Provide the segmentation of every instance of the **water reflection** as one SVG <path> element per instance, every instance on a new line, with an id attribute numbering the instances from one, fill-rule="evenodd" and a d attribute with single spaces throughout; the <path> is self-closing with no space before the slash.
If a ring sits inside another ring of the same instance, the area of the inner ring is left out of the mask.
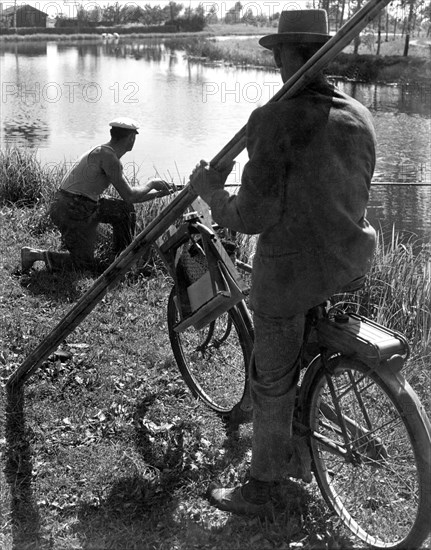
<path id="1" fill-rule="evenodd" d="M 431 97 L 429 84 L 405 84 L 397 86 L 336 81 L 337 86 L 369 108 L 373 115 L 376 128 L 378 143 L 378 157 L 374 181 L 379 182 L 414 183 L 431 183 L 431 173 L 429 139 L 431 127 Z"/>
<path id="2" fill-rule="evenodd" d="M 157 42 L 153 41 L 149 42 L 145 42 L 135 41 L 137 42 L 125 43 L 122 42 L 117 44 L 107 43 L 104 46 L 104 52 L 107 55 L 114 55 L 117 57 L 132 57 L 136 60 L 142 60 L 154 62 L 160 62 L 163 56 L 166 52 L 164 46 L 161 42 Z"/>
<path id="3" fill-rule="evenodd" d="M 33 81 L 28 70 L 21 65 L 20 61 L 24 55 L 36 63 L 47 57 L 48 47 L 47 42 L 35 42 L 27 42 L 5 43 L 1 49 L 2 71 L 2 93 L 1 97 L 2 107 L 3 139 L 6 144 L 12 143 L 24 147 L 36 148 L 47 143 L 50 135 L 50 129 L 47 121 L 46 110 L 41 104 L 42 95 L 49 90 L 44 89 L 39 82 Z M 10 72 L 4 69 L 3 64 L 5 55 L 10 56 Z"/>
<path id="4" fill-rule="evenodd" d="M 23 55 L 35 57 L 36 56 L 42 56 L 46 55 L 47 49 L 47 42 L 43 41 L 21 41 L 17 42 L 2 42 L 0 48 L 0 56 L 4 55 L 4 53 L 9 53 L 17 55 Z"/>
<path id="5" fill-rule="evenodd" d="M 44 145 L 44 143 L 48 142 L 50 134 L 49 126 L 47 122 L 33 113 L 26 112 L 22 112 L 17 114 L 14 118 L 6 118 L 3 123 L 3 126 L 5 138 L 5 143 L 13 144 L 23 147 L 38 148 Z"/>
<path id="6" fill-rule="evenodd" d="M 369 207 L 367 216 L 371 224 L 376 228 L 380 228 L 386 233 L 390 233 L 393 227 L 402 228 L 404 233 L 414 235 L 423 235 L 427 233 L 424 229 L 429 223 L 429 213 L 431 210 L 431 187 L 408 185 L 377 186 L 372 187 Z M 418 220 L 424 220 L 422 229 L 418 224 Z M 430 234 L 428 230 L 428 238 Z"/>
<path id="7" fill-rule="evenodd" d="M 391 112 L 399 114 L 418 115 L 425 118 L 431 118 L 431 84 L 427 83 L 404 83 L 398 86 L 393 85 L 371 84 L 348 82 L 335 79 L 338 87 L 365 105 L 372 111 L 387 112 Z"/>

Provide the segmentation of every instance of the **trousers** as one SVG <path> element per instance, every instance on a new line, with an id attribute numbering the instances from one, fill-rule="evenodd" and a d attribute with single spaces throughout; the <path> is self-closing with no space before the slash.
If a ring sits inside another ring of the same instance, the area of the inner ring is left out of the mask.
<path id="1" fill-rule="evenodd" d="M 100 223 L 106 223 L 111 225 L 113 229 L 113 242 L 112 251 L 114 255 L 118 254 L 131 243 L 135 231 L 136 217 L 133 205 L 122 200 L 110 198 L 101 198 L 97 202 L 81 195 L 76 195 L 60 190 L 56 194 L 50 208 L 50 215 L 53 222 L 59 229 L 63 243 L 68 252 L 61 252 L 47 251 L 47 261 L 51 269 L 61 269 L 73 267 L 88 269 L 93 269 L 98 265 L 95 256 L 95 249 L 97 234 L 97 228 Z"/>
<path id="2" fill-rule="evenodd" d="M 298 359 L 303 341 L 305 314 L 298 314 L 286 319 L 268 319 L 254 313 L 255 342 L 254 346 L 255 360 L 251 366 L 250 381 L 253 406 L 253 434 L 251 468 L 251 476 L 262 481 L 280 481 L 290 475 L 289 469 L 294 452 L 292 434 L 292 424 L 299 373 Z"/>

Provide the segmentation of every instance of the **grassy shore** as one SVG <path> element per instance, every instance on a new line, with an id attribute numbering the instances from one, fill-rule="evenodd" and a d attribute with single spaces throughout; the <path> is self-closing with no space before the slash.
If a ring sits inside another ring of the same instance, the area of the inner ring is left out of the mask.
<path id="1" fill-rule="evenodd" d="M 227 434 L 221 421 L 192 398 L 177 371 L 167 337 L 166 304 L 171 282 L 160 265 L 155 263 L 149 276 L 134 270 L 106 296 L 60 347 L 69 355 L 53 354 L 26 385 L 24 391 L 6 395 L 4 384 L 7 378 L 95 281 L 90 274 L 68 273 L 50 274 L 38 264 L 31 274 L 20 274 L 20 246 L 59 247 L 59 236 L 47 218 L 47 204 L 58 180 L 32 157 L 9 152 L 0 156 L 1 282 L 2 346 L 0 350 L 0 549 L 5 550 L 134 550 L 164 550 L 217 549 L 230 550 L 359 548 L 329 512 L 314 485 L 286 487 L 287 510 L 278 514 L 275 522 L 231 516 L 210 507 L 203 493 L 212 480 L 232 484 L 243 478 L 250 464 L 250 428 L 244 426 L 238 434 Z M 371 315 L 410 335 L 413 353 L 405 372 L 430 413 L 429 361 L 431 357 L 431 260 L 429 248 L 400 242 L 395 235 L 389 242 L 380 241 L 373 269 L 361 298 L 361 307 Z M 146 223 L 163 204 L 159 202 L 139 208 L 140 224 Z M 24 183 L 32 172 L 34 176 L 25 198 L 13 189 L 13 180 L 24 194 Z"/>
<path id="2" fill-rule="evenodd" d="M 327 65 L 325 72 L 330 75 L 369 82 L 396 82 L 431 81 L 431 63 L 429 54 L 430 48 L 426 43 L 411 47 L 411 55 L 405 58 L 401 54 L 403 46 L 401 39 L 382 44 L 382 55 L 376 56 L 368 47 L 362 46 L 358 54 L 354 54 L 352 46 L 349 46 Z M 256 38 L 238 39 L 234 37 L 222 41 L 218 41 L 204 37 L 196 37 L 187 39 L 173 38 L 167 39 L 167 45 L 174 48 L 184 48 L 190 58 L 208 62 L 223 63 L 239 66 L 249 66 L 275 70 L 272 53 L 260 47 Z"/>

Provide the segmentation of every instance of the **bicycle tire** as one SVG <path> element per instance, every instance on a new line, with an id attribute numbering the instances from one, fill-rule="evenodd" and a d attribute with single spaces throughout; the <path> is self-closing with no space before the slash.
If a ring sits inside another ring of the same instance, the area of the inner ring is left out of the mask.
<path id="1" fill-rule="evenodd" d="M 170 294 L 168 302 L 168 328 L 171 345 L 177 365 L 184 380 L 194 397 L 198 398 L 214 411 L 222 415 L 228 415 L 241 400 L 245 392 L 248 366 L 250 361 L 252 350 L 252 336 L 247 327 L 248 325 L 238 307 L 234 307 L 201 330 L 197 330 L 191 327 L 181 332 L 177 332 L 173 329 L 179 320 L 179 315 L 175 301 L 176 292 L 174 287 Z"/>
<path id="2" fill-rule="evenodd" d="M 430 424 L 416 395 L 406 381 L 392 373 L 380 374 L 360 362 L 339 355 L 331 357 L 325 367 L 315 368 L 306 399 L 304 422 L 308 421 L 311 429 L 310 445 L 315 476 L 323 497 L 349 530 L 371 547 L 404 550 L 418 548 L 429 534 L 429 512 L 431 504 Z M 340 407 L 337 415 L 337 400 Z"/>

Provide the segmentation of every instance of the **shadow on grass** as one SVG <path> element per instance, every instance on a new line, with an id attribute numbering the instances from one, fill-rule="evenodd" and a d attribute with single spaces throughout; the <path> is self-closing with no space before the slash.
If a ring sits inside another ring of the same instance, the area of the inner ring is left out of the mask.
<path id="1" fill-rule="evenodd" d="M 37 505 L 34 500 L 31 483 L 32 477 L 31 450 L 25 424 L 24 405 L 24 390 L 22 385 L 17 385 L 7 390 L 6 419 L 6 439 L 7 445 L 5 475 L 10 488 L 11 500 L 12 532 L 14 550 L 38 548 L 40 521 Z"/>
<path id="2" fill-rule="evenodd" d="M 77 283 L 82 276 L 78 271 L 62 272 L 50 272 L 47 270 L 43 269 L 41 270 L 33 270 L 26 274 L 21 275 L 21 284 L 27 291 L 33 295 L 38 296 L 42 295 L 49 299 L 60 303 L 65 302 L 69 303 L 77 300 L 83 294 Z"/>

